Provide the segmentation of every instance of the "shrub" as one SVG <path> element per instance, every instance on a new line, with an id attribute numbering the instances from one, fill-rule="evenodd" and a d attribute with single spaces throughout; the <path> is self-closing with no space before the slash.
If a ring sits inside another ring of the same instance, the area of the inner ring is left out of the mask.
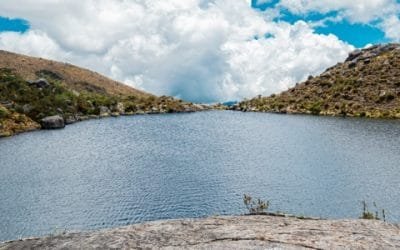
<path id="1" fill-rule="evenodd" d="M 266 209 L 267 211 L 270 203 L 267 200 L 266 202 L 261 200 L 260 199 L 254 200 L 253 199 L 251 196 L 244 194 L 243 201 L 245 205 L 249 212 L 249 214 L 254 215 L 261 214 L 265 213 Z"/>
<path id="2" fill-rule="evenodd" d="M 0 119 L 5 118 L 7 118 L 9 115 L 9 111 L 5 108 L 0 106 Z"/>
<path id="3" fill-rule="evenodd" d="M 309 109 L 312 114 L 315 115 L 319 115 L 321 111 L 321 104 L 320 102 L 316 102 L 312 104 Z"/>
<path id="4" fill-rule="evenodd" d="M 379 212 L 375 202 L 373 202 L 373 206 L 374 206 L 376 210 L 375 213 L 372 212 L 368 210 L 367 203 L 364 201 L 362 201 L 363 210 L 361 215 L 360 218 L 361 219 L 377 220 L 381 220 L 381 218 L 379 216 Z M 386 221 L 386 219 L 385 210 L 383 209 L 381 210 L 382 220 L 385 221 Z"/>

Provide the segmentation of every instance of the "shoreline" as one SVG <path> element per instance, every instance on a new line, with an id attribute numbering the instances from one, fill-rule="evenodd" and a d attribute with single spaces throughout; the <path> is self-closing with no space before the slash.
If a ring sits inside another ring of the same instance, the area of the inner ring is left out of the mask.
<path id="1" fill-rule="evenodd" d="M 93 120 L 97 120 L 101 119 L 110 118 L 127 117 L 131 116 L 154 115 L 180 114 L 185 114 L 199 112 L 201 112 L 210 111 L 214 109 L 205 109 L 201 110 L 186 111 L 164 112 L 153 112 L 153 111 L 133 113 L 125 113 L 121 114 L 119 113 L 115 113 L 104 115 L 95 115 L 81 116 L 77 116 L 75 120 L 71 121 L 68 121 L 68 119 L 64 119 L 65 126 L 61 128 L 49 129 L 44 128 L 40 127 L 34 128 L 29 128 L 23 131 L 20 131 L 9 134 L 1 134 L 0 132 L 0 140 L 3 138 L 8 138 L 16 136 L 22 134 L 37 131 L 44 130 L 55 130 L 64 129 L 66 126 L 85 121 Z M 40 126 L 40 124 L 37 125 Z"/>
<path id="2" fill-rule="evenodd" d="M 262 113 L 267 114 L 286 115 L 301 116 L 322 117 L 344 118 L 360 119 L 361 120 L 385 120 L 394 121 L 399 120 L 400 122 L 400 116 L 380 117 L 382 116 L 359 116 L 351 115 L 329 114 L 322 113 L 318 114 L 313 114 L 310 112 L 293 112 L 281 111 L 277 111 L 269 110 L 271 111 L 251 110 L 240 110 L 232 108 L 229 108 L 225 110 L 236 112 L 249 113 Z"/>
<path id="3" fill-rule="evenodd" d="M 180 249 L 184 248 L 197 249 L 218 249 L 222 248 L 229 249 L 235 248 L 248 249 L 273 248 L 292 249 L 307 249 L 353 248 L 362 249 L 366 248 L 381 249 L 395 249 L 400 248 L 400 225 L 391 224 L 376 220 L 348 219 L 335 220 L 317 219 L 302 219 L 286 216 L 258 215 L 249 215 L 245 216 L 222 216 L 194 219 L 181 219 L 154 221 L 111 229 L 106 229 L 83 232 L 72 232 L 54 236 L 8 241 L 0 243 L 0 249 L 39 249 L 43 248 L 60 249 L 91 249 L 95 248 L 106 249 L 155 248 Z"/>

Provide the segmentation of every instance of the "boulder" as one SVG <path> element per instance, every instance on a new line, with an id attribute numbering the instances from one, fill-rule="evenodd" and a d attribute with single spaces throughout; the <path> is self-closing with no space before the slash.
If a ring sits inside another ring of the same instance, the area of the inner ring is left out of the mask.
<path id="1" fill-rule="evenodd" d="M 5 107 L 5 108 L 10 109 L 14 107 L 14 103 L 11 101 L 0 101 L 0 104 Z"/>
<path id="2" fill-rule="evenodd" d="M 99 114 L 101 117 L 105 117 L 110 116 L 110 112 L 111 113 L 109 108 L 104 106 L 100 106 L 99 109 Z"/>
<path id="3" fill-rule="evenodd" d="M 65 123 L 66 125 L 75 123 L 79 120 L 78 119 L 75 115 L 69 115 L 71 116 L 67 116 L 65 120 Z"/>
<path id="4" fill-rule="evenodd" d="M 346 62 L 348 61 L 352 61 L 361 55 L 362 55 L 363 52 L 360 50 L 356 50 L 352 52 L 351 52 L 346 60 Z"/>
<path id="5" fill-rule="evenodd" d="M 39 79 L 35 81 L 28 81 L 28 84 L 32 86 L 33 85 L 38 88 L 45 88 L 50 87 L 50 83 L 45 79 L 41 78 L 42 79 Z"/>
<path id="6" fill-rule="evenodd" d="M 23 113 L 26 114 L 30 113 L 33 109 L 34 107 L 30 104 L 26 104 L 22 106 Z"/>
<path id="7" fill-rule="evenodd" d="M 118 102 L 115 108 L 116 112 L 121 113 L 119 114 L 124 114 L 125 112 L 125 107 L 123 103 L 122 102 Z"/>
<path id="8" fill-rule="evenodd" d="M 65 127 L 65 123 L 63 117 L 62 117 L 59 115 L 54 115 L 56 116 L 51 116 L 43 118 L 41 121 L 42 130 L 43 129 L 60 129 Z"/>

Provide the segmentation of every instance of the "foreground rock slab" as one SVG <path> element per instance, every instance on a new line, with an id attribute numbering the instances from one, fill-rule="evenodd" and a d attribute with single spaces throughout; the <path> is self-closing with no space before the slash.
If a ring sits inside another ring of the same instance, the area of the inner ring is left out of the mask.
<path id="1" fill-rule="evenodd" d="M 144 249 L 400 249 L 400 230 L 399 226 L 371 220 L 305 220 L 287 217 L 265 216 L 233 216 L 231 217 L 215 217 L 203 219 L 191 219 L 160 221 L 134 225 L 115 229 L 80 233 L 70 233 L 57 236 L 51 236 L 43 238 L 28 239 L 0 244 L 0 249 Z"/>

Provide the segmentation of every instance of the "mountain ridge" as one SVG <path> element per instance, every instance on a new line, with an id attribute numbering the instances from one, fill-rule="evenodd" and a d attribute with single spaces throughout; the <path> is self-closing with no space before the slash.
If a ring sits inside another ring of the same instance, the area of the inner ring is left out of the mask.
<path id="1" fill-rule="evenodd" d="M 364 49 L 351 52 L 346 60 L 331 67 L 317 77 L 310 76 L 306 81 L 297 84 L 292 88 L 279 94 L 274 94 L 267 97 L 259 96 L 249 100 L 245 100 L 233 107 L 234 110 L 264 112 L 269 112 L 299 114 L 312 114 L 317 115 L 340 116 L 368 117 L 373 118 L 400 118 L 400 44 L 387 44 L 383 45 L 375 45 Z"/>
<path id="2" fill-rule="evenodd" d="M 41 58 L 24 55 L 2 50 L 0 50 L 0 68 L 5 68 L 14 69 L 17 74 L 27 80 L 34 80 L 41 76 L 46 76 L 46 72 L 53 75 L 53 77 L 60 78 L 70 87 L 78 91 L 82 90 L 86 86 L 90 88 L 105 92 L 109 94 L 127 96 L 125 95 L 151 96 L 151 94 L 147 93 L 106 77 L 94 71 L 73 65 L 73 64 L 60 62 Z"/>

